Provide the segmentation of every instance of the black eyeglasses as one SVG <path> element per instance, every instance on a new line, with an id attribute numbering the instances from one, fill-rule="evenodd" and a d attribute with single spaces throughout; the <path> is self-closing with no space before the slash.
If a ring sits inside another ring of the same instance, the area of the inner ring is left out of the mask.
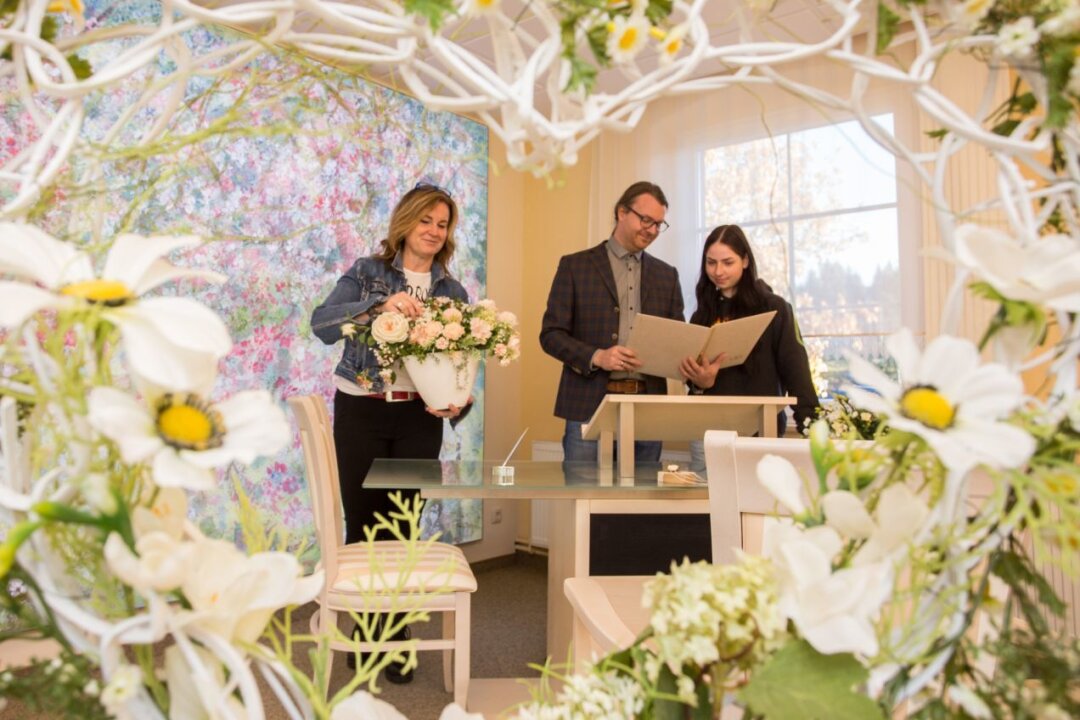
<path id="1" fill-rule="evenodd" d="M 413 190 L 434 190 L 442 193 L 451 198 L 453 197 L 450 191 L 436 184 L 426 181 L 420 181 L 415 184 Z"/>
<path id="2" fill-rule="evenodd" d="M 640 213 L 626 204 L 624 207 L 638 217 L 643 229 L 648 230 L 656 227 L 658 234 L 662 233 L 670 227 L 669 223 L 663 220 L 658 221 Z"/>

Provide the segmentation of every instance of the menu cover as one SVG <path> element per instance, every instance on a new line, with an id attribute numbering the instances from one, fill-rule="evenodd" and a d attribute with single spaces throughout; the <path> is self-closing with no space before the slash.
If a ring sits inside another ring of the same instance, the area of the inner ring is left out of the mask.
<path id="1" fill-rule="evenodd" d="M 686 356 L 711 360 L 722 352 L 726 355 L 720 369 L 743 364 L 777 311 L 770 311 L 707 327 L 645 314 L 637 314 L 627 346 L 634 351 L 642 364 L 637 371 L 643 374 L 676 379 L 684 379 L 679 370 L 680 363 Z"/>

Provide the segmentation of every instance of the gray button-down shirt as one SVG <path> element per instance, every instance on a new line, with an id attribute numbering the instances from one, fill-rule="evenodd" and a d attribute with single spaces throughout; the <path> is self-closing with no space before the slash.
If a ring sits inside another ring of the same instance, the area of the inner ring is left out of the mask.
<path id="1" fill-rule="evenodd" d="M 641 304 L 641 252 L 632 253 L 619 244 L 613 237 L 609 237 L 606 245 L 618 295 L 619 325 L 617 344 L 626 346 L 629 340 L 630 332 Z M 640 379 L 644 377 L 641 373 L 616 371 L 611 373 L 611 379 L 620 379 L 629 378 Z"/>

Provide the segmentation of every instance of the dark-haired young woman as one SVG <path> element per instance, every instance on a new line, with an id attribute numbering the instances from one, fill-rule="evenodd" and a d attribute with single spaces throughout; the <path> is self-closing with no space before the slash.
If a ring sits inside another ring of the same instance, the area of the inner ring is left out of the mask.
<path id="1" fill-rule="evenodd" d="M 807 354 L 790 304 L 771 290 L 758 276 L 754 255 L 742 229 L 735 225 L 720 225 L 707 238 L 703 249 L 700 273 L 696 288 L 697 306 L 689 322 L 706 326 L 774 310 L 775 315 L 746 361 L 739 365 L 719 370 L 720 359 L 685 359 L 680 367 L 692 393 L 714 395 L 764 396 L 792 395 L 798 399 L 794 412 L 797 427 L 802 427 L 804 420 L 814 417 L 819 403 L 811 377 Z M 692 467 L 703 470 L 703 454 L 700 441 L 691 444 Z M 786 416 L 782 412 L 778 418 L 778 433 L 782 436 L 786 428 Z"/>

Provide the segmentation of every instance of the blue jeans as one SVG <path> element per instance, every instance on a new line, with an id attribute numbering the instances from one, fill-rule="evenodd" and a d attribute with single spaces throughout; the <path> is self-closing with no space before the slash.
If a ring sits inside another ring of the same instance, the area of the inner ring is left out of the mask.
<path id="1" fill-rule="evenodd" d="M 569 462 L 582 461 L 598 461 L 598 441 L 591 441 L 583 440 L 581 434 L 582 422 L 566 420 L 566 427 L 562 441 L 564 453 L 564 460 Z M 661 455 L 662 441 L 635 441 L 634 448 L 635 464 L 648 463 L 658 463 Z M 617 442 L 615 452 L 617 456 Z"/>

